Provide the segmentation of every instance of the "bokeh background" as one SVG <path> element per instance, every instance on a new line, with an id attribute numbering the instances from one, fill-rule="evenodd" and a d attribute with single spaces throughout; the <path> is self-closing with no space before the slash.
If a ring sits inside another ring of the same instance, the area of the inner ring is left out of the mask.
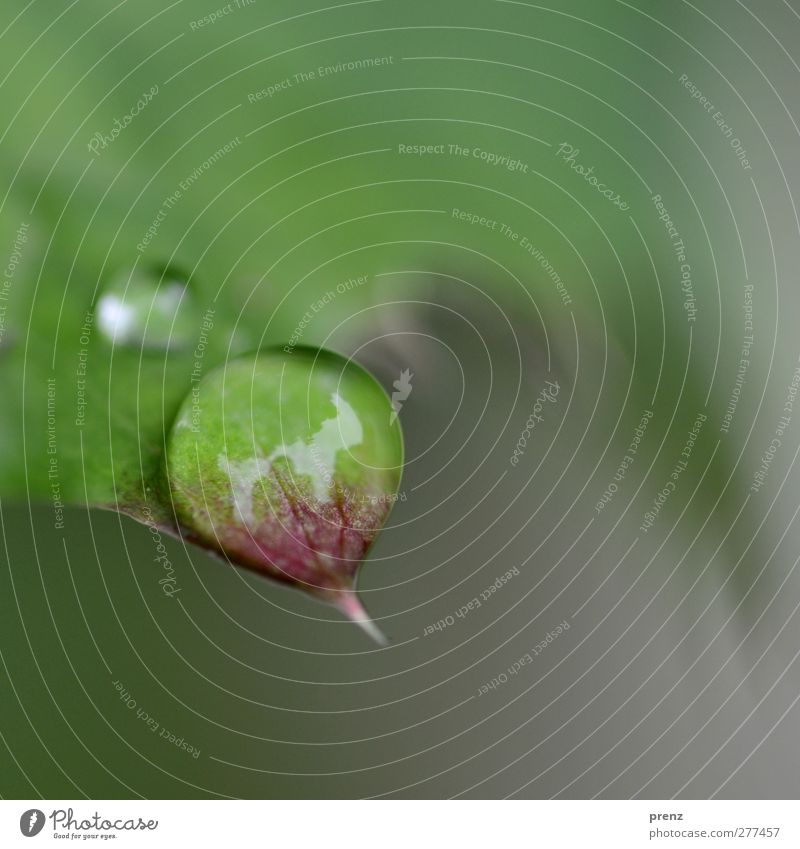
<path id="1" fill-rule="evenodd" d="M 5 797 L 741 797 L 796 798 L 800 790 L 798 510 L 798 180 L 800 5 L 794 0 L 677 2 L 454 0 L 128 2 L 14 2 L 0 10 L 2 163 L 0 318 L 0 793 Z M 202 372 L 246 351 L 288 342 L 299 330 L 302 344 L 323 345 L 367 365 L 388 389 L 408 368 L 413 388 L 400 413 L 408 454 L 399 500 L 358 581 L 362 599 L 392 642 L 383 649 L 323 605 L 164 534 L 176 595 L 163 592 L 164 564 L 153 530 L 110 508 L 158 466 L 175 410 L 191 390 L 196 346 L 203 341 Z M 111 341 L 98 309 L 110 292 L 136 304 L 143 334 Z M 158 304 L 173 280 L 186 285 L 165 321 Z"/>

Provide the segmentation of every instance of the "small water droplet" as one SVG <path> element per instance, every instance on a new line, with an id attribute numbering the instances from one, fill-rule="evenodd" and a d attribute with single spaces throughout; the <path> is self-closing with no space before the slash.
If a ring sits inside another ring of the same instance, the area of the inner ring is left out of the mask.
<path id="1" fill-rule="evenodd" d="M 134 267 L 114 274 L 98 299 L 96 309 L 98 330 L 105 338 L 116 346 L 139 349 L 162 350 L 184 349 L 192 345 L 200 322 L 200 312 L 184 274 L 170 268 Z"/>

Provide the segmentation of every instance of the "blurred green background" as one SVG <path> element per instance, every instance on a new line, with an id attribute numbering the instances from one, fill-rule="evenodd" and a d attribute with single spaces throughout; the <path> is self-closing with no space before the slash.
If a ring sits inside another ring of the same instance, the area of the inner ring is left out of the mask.
<path id="1" fill-rule="evenodd" d="M 800 20 L 796 3 L 477 2 L 368 0 L 328 6 L 306 2 L 74 2 L 57 8 L 38 0 L 0 11 L 3 287 L 0 291 L 0 518 L 2 522 L 0 792 L 4 797 L 114 797 L 609 796 L 789 796 L 798 794 L 796 507 L 797 416 L 790 403 L 797 360 L 797 138 Z M 222 563 L 181 540 L 163 537 L 180 593 L 167 598 L 151 530 L 114 511 L 87 508 L 133 498 L 159 467 L 165 429 L 191 388 L 196 346 L 203 339 L 202 371 L 240 353 L 289 341 L 310 309 L 300 340 L 355 356 L 390 390 L 404 368 L 413 371 L 413 390 L 401 413 L 408 458 L 399 501 L 360 578 L 361 597 L 393 643 L 383 650 L 315 601 Z M 154 321 L 141 341 L 112 345 L 97 310 L 103 296 L 137 269 L 135 288 L 155 301 L 171 276 L 188 283 L 169 328 L 186 336 L 183 345 Z M 509 461 L 547 379 L 560 383 L 516 465 Z M 653 414 L 612 498 L 598 510 L 646 412 Z M 507 671 L 565 621 L 571 626 L 513 675 Z M 511 569 L 519 571 L 476 610 L 455 615 Z M 676 484 L 649 527 L 645 516 L 671 480 Z M 778 430 L 781 438 L 759 486 L 753 485 Z"/>

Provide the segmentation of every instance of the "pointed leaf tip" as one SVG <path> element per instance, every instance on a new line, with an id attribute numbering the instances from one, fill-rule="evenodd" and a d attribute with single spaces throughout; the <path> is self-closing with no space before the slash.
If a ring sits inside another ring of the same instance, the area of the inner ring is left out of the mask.
<path id="1" fill-rule="evenodd" d="M 390 642 L 366 611 L 355 592 L 340 594 L 334 604 L 344 615 L 354 623 L 360 626 L 367 635 L 380 646 L 387 646 Z"/>

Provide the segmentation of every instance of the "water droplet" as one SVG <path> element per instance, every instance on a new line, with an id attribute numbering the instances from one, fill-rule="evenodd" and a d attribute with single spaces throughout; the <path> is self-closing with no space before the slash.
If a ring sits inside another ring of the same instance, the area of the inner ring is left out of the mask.
<path id="1" fill-rule="evenodd" d="M 310 348 L 274 349 L 236 359 L 208 374 L 196 387 L 181 407 L 167 444 L 168 481 L 179 520 L 203 546 L 220 550 L 233 561 L 274 579 L 292 584 L 334 605 L 378 640 L 381 636 L 353 591 L 356 572 L 391 511 L 400 480 L 403 460 L 403 438 L 388 395 L 362 367 L 330 352 Z"/>
<path id="2" fill-rule="evenodd" d="M 118 272 L 109 281 L 96 304 L 97 324 L 100 333 L 116 346 L 155 350 L 182 349 L 191 346 L 196 339 L 200 322 L 200 313 L 184 275 L 171 269 L 137 267 Z"/>

